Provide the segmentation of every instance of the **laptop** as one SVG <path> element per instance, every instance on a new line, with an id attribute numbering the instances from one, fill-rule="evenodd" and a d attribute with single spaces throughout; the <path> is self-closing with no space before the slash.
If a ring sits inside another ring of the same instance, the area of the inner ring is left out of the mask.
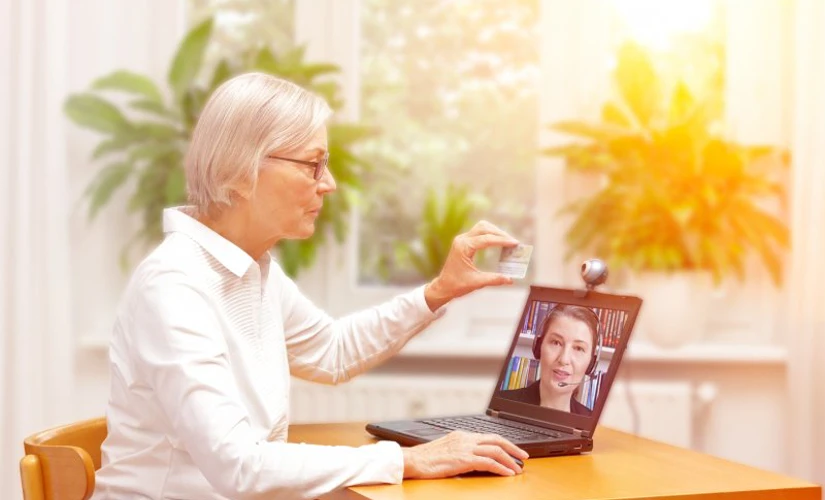
<path id="1" fill-rule="evenodd" d="M 404 445 L 413 445 L 435 440 L 455 430 L 500 434 L 528 452 L 531 457 L 577 454 L 592 450 L 594 432 L 626 349 L 642 300 L 637 297 L 597 292 L 593 290 L 576 290 L 532 286 L 514 333 L 488 407 L 484 414 L 455 416 L 369 423 L 365 430 L 377 437 L 396 441 Z"/>

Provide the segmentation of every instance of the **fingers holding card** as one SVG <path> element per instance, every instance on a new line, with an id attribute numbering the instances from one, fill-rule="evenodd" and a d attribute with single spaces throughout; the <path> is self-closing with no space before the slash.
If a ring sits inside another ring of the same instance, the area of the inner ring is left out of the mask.
<path id="1" fill-rule="evenodd" d="M 501 253 L 497 268 L 497 272 L 505 275 L 514 279 L 523 279 L 526 275 L 532 252 L 533 247 L 531 245 L 520 244 L 510 247 L 502 247 Z"/>

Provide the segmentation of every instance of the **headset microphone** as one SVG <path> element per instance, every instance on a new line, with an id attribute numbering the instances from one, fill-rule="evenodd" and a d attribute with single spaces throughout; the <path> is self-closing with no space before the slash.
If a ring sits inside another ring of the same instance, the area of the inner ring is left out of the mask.
<path id="1" fill-rule="evenodd" d="M 571 383 L 563 382 L 558 382 L 558 387 L 576 386 L 584 383 L 586 379 L 591 379 L 595 377 L 595 375 L 590 374 L 586 374 L 582 379 L 580 382 Z"/>
<path id="2" fill-rule="evenodd" d="M 579 385 L 583 383 L 585 381 L 580 381 L 582 382 L 573 383 L 559 382 L 558 385 L 559 387 L 563 387 Z"/>

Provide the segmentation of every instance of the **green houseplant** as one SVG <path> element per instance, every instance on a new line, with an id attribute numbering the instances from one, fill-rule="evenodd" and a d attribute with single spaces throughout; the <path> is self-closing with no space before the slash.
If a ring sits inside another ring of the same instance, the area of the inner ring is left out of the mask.
<path id="1" fill-rule="evenodd" d="M 767 202 L 785 202 L 785 189 L 780 177 L 788 159 L 782 149 L 761 145 L 744 145 L 727 140 L 713 131 L 721 115 L 721 93 L 698 97 L 681 81 L 671 90 L 665 88 L 650 59 L 642 49 L 628 44 L 621 50 L 614 76 L 618 98 L 603 104 L 600 121 L 569 121 L 553 124 L 552 129 L 574 137 L 576 141 L 545 150 L 544 154 L 563 157 L 569 170 L 595 176 L 599 190 L 586 197 L 575 201 L 563 209 L 574 217 L 566 235 L 570 254 L 590 252 L 603 256 L 616 268 L 663 271 L 706 270 L 717 280 L 732 274 L 744 278 L 746 257 L 753 251 L 757 254 L 777 285 L 781 283 L 782 274 L 781 253 L 790 243 L 786 224 L 762 205 Z"/>
<path id="2" fill-rule="evenodd" d="M 603 104 L 599 121 L 566 121 L 550 125 L 553 130 L 573 137 L 574 141 L 543 151 L 548 155 L 564 158 L 567 169 L 593 179 L 594 192 L 565 206 L 563 212 L 573 217 L 566 234 L 569 255 L 591 254 L 606 259 L 614 270 L 629 271 L 630 291 L 644 295 L 646 303 L 641 320 L 643 331 L 659 338 L 659 344 L 673 345 L 696 339 L 704 329 L 704 318 L 711 284 L 731 275 L 743 280 L 749 255 L 756 254 L 777 287 L 782 281 L 782 252 L 789 246 L 789 232 L 785 223 L 765 206 L 784 206 L 785 190 L 782 178 L 788 155 L 778 148 L 761 145 L 744 145 L 724 138 L 718 131 L 722 115 L 722 79 L 720 74 L 710 92 L 695 94 L 683 80 L 667 86 L 647 53 L 636 45 L 626 44 L 620 51 L 613 79 L 617 97 Z"/>
<path id="3" fill-rule="evenodd" d="M 410 243 L 401 241 L 395 245 L 395 256 L 398 263 L 409 266 L 416 271 L 418 279 L 429 280 L 438 276 L 450 250 L 454 237 L 471 228 L 478 211 L 487 204 L 483 196 L 472 193 L 468 187 L 449 184 L 440 197 L 434 187 L 428 189 L 417 230 L 417 237 Z"/>
<path id="4" fill-rule="evenodd" d="M 90 217 L 94 217 L 106 205 L 117 190 L 125 186 L 134 186 L 128 204 L 128 212 L 141 214 L 142 225 L 122 253 L 122 263 L 127 261 L 130 248 L 137 243 L 152 243 L 162 238 L 161 215 L 163 208 L 185 203 L 186 199 L 182 161 L 198 116 L 208 97 L 219 85 L 236 74 L 251 71 L 260 71 L 288 79 L 325 97 L 334 111 L 342 106 L 338 85 L 325 77 L 340 70 L 335 65 L 304 62 L 304 49 L 300 47 L 278 53 L 266 47 L 250 49 L 231 58 L 223 58 L 212 68 L 203 67 L 203 59 L 212 35 L 214 21 L 210 18 L 193 28 L 179 45 L 168 71 L 166 96 L 156 83 L 146 76 L 123 70 L 116 71 L 93 82 L 89 91 L 70 95 L 65 103 L 65 113 L 75 124 L 105 135 L 92 154 L 92 160 L 106 163 L 87 189 Z M 315 236 L 307 240 L 282 242 L 278 245 L 279 259 L 285 271 L 293 276 L 313 262 L 319 247 L 331 231 L 340 242 L 347 230 L 347 215 L 355 202 L 360 188 L 359 177 L 370 166 L 352 151 L 353 145 L 371 132 L 368 128 L 357 124 L 330 123 L 329 130 L 330 169 L 334 174 L 340 191 L 327 200 L 317 223 Z M 128 97 L 125 103 L 108 99 L 110 92 Z"/>

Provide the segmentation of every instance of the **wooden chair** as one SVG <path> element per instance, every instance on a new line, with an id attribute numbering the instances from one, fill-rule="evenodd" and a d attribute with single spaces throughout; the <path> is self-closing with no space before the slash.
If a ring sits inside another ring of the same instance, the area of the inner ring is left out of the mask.
<path id="1" fill-rule="evenodd" d="M 95 482 L 95 471 L 100 467 L 101 453 L 101 445 L 107 434 L 106 418 L 97 418 L 50 429 L 30 436 L 24 440 L 25 456 L 20 462 L 20 469 L 24 500 L 84 500 L 90 498 L 94 490 Z"/>

